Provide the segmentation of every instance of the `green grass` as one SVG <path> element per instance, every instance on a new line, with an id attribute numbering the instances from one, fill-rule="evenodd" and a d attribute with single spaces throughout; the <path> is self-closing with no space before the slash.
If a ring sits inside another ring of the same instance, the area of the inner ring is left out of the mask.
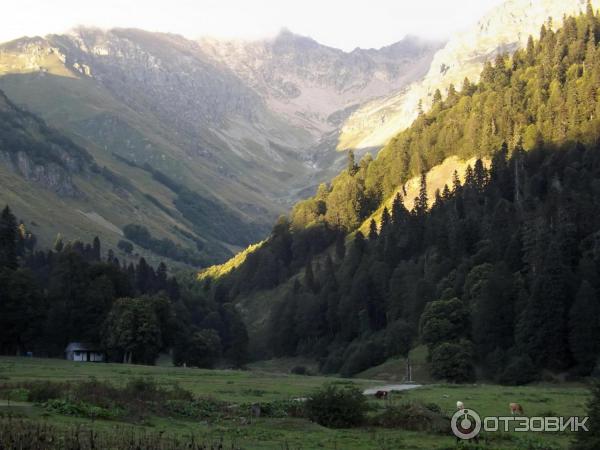
<path id="1" fill-rule="evenodd" d="M 395 429 L 367 428 L 332 430 L 299 418 L 260 418 L 248 423 L 248 417 L 217 421 L 193 421 L 162 417 L 151 417 L 142 423 L 133 424 L 110 421 L 94 421 L 50 413 L 40 406 L 24 402 L 22 397 L 13 399 L 9 408 L 5 399 L 0 399 L 0 416 L 10 414 L 37 421 L 42 420 L 59 426 L 76 425 L 83 427 L 93 427 L 99 431 L 115 432 L 115 428 L 130 427 L 182 436 L 193 434 L 205 438 L 224 438 L 230 442 L 235 442 L 245 449 L 400 449 L 437 449 L 470 448 L 464 445 L 457 447 L 453 436 L 414 432 Z M 114 364 L 90 364 L 51 359 L 0 357 L 0 384 L 39 380 L 56 381 L 84 381 L 92 377 L 122 385 L 132 379 L 142 377 L 151 378 L 159 384 L 169 385 L 175 383 L 199 396 L 209 396 L 234 404 L 280 400 L 306 396 L 325 383 L 333 381 L 353 382 L 362 388 L 380 385 L 382 381 L 364 379 L 342 380 L 330 377 L 297 376 L 269 371 L 286 369 L 298 361 L 271 361 L 253 364 L 249 371 L 227 370 L 207 370 L 161 366 L 141 366 Z M 508 404 L 514 401 L 521 403 L 527 415 L 584 415 L 587 389 L 580 385 L 540 385 L 520 387 L 481 385 L 427 385 L 415 390 L 394 394 L 392 402 L 398 404 L 407 401 L 418 401 L 437 404 L 449 415 L 454 412 L 456 401 L 460 400 L 483 415 L 509 415 Z M 485 436 L 481 449 L 566 449 L 572 436 L 566 433 L 492 433 Z M 376 408 L 383 408 L 384 402 L 371 400 L 371 404 Z"/>

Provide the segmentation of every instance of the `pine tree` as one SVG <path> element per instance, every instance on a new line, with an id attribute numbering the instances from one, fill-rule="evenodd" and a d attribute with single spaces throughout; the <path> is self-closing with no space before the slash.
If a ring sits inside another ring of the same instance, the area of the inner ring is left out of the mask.
<path id="1" fill-rule="evenodd" d="M 313 271 L 312 262 L 310 259 L 307 263 L 305 271 L 305 276 L 304 283 L 307 290 L 314 293 L 318 291 L 318 288 Z"/>
<path id="2" fill-rule="evenodd" d="M 414 207 L 413 211 L 416 216 L 421 217 L 425 215 L 427 211 L 428 207 L 427 182 L 427 177 L 426 172 L 422 172 L 421 177 L 419 195 L 415 199 Z"/>
<path id="3" fill-rule="evenodd" d="M 402 198 L 398 192 L 393 200 L 391 217 L 391 221 L 395 228 L 397 229 L 406 225 L 408 219 L 409 213 L 404 204 Z"/>
<path id="4" fill-rule="evenodd" d="M 7 268 L 13 270 L 18 267 L 17 258 L 17 222 L 15 217 L 7 205 L 2 211 L 0 218 L 0 268 Z"/>
<path id="5" fill-rule="evenodd" d="M 462 186 L 458 172 L 455 170 L 453 174 L 453 179 L 452 183 L 453 187 L 452 192 L 455 195 L 461 191 Z"/>
<path id="6" fill-rule="evenodd" d="M 335 248 L 337 260 L 339 261 L 343 260 L 346 252 L 345 241 L 345 237 L 344 233 L 338 232 L 336 238 Z"/>
<path id="7" fill-rule="evenodd" d="M 569 340 L 570 348 L 574 358 L 580 367 L 581 373 L 586 375 L 590 373 L 600 356 L 600 305 L 594 288 L 585 279 L 581 284 L 574 303 L 571 308 L 569 316 Z"/>
<path id="8" fill-rule="evenodd" d="M 381 218 L 381 226 L 380 224 L 381 233 L 385 235 L 389 229 L 391 222 L 391 217 L 389 211 L 387 207 L 384 207 Z"/>
<path id="9" fill-rule="evenodd" d="M 64 244 L 62 235 L 59 233 L 58 233 L 55 239 L 54 245 L 53 247 L 54 251 L 59 252 L 61 252 L 64 248 Z"/>
<path id="10" fill-rule="evenodd" d="M 101 259 L 101 245 L 98 236 L 97 236 L 93 238 L 92 252 L 92 256 L 93 260 L 98 261 L 102 260 Z"/>
<path id="11" fill-rule="evenodd" d="M 565 304 L 568 298 L 568 288 L 567 271 L 560 258 L 560 252 L 557 244 L 552 241 L 546 255 L 541 273 L 535 279 L 530 299 L 519 321 L 517 333 L 517 343 L 534 361 L 540 367 L 551 369 L 563 369 L 568 361 L 566 310 Z"/>
<path id="12" fill-rule="evenodd" d="M 369 230 L 368 239 L 372 242 L 376 241 L 378 237 L 378 232 L 377 225 L 374 219 L 371 219 L 369 226 Z"/>
<path id="13" fill-rule="evenodd" d="M 353 150 L 348 150 L 347 163 L 347 171 L 349 175 L 353 176 L 357 172 L 358 168 L 355 161 L 355 156 Z"/>

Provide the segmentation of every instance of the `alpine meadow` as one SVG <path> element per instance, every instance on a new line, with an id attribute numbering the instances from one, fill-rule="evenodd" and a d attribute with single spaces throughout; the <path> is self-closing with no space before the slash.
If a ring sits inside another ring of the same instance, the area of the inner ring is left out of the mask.
<path id="1" fill-rule="evenodd" d="M 453 11 L 442 1 L 359 4 L 335 1 L 326 5 L 229 0 L 219 3 L 174 1 L 169 9 L 154 0 L 132 12 L 112 0 L 94 6 L 59 0 L 51 11 L 38 0 L 9 7 L 0 22 L 0 100 L 0 450 L 383 449 L 596 450 L 600 445 L 600 0 L 487 0 L 477 5 L 457 0 Z M 46 18 L 16 29 L 13 22 L 29 7 Z M 258 28 L 282 30 L 257 39 Z M 360 41 L 381 43 L 376 49 L 356 46 Z M 388 43 L 391 23 L 400 40 Z"/>

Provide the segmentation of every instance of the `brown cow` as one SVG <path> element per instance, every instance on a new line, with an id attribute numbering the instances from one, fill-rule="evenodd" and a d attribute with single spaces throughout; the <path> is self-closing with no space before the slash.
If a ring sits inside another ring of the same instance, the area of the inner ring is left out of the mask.
<path id="1" fill-rule="evenodd" d="M 516 414 L 520 415 L 524 415 L 524 411 L 522 407 L 519 403 L 510 403 L 509 406 L 511 414 L 512 415 L 514 416 Z"/>

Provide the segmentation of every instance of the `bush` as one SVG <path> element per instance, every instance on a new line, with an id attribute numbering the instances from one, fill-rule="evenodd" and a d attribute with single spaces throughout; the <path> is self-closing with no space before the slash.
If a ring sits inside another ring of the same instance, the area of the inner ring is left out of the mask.
<path id="1" fill-rule="evenodd" d="M 30 402 L 41 403 L 47 402 L 48 400 L 60 398 L 67 388 L 61 383 L 42 382 L 41 383 L 37 383 L 27 386 L 28 390 L 27 400 Z"/>
<path id="2" fill-rule="evenodd" d="M 538 370 L 529 356 L 519 356 L 511 360 L 502 373 L 499 379 L 499 383 L 507 385 L 524 385 L 538 380 L 540 375 Z"/>
<path id="3" fill-rule="evenodd" d="M 305 405 L 307 415 L 309 419 L 319 424 L 327 427 L 336 428 L 352 427 L 361 425 L 364 421 L 368 407 L 366 399 L 359 388 L 353 385 L 341 385 L 330 384 L 322 388 L 313 394 L 307 401 Z"/>
<path id="4" fill-rule="evenodd" d="M 118 408 L 108 409 L 82 402 L 72 402 L 68 400 L 60 399 L 53 399 L 44 403 L 46 409 L 63 415 L 81 417 L 104 419 L 115 419 L 123 414 L 123 410 Z"/>
<path id="5" fill-rule="evenodd" d="M 434 404 L 425 405 L 418 402 L 412 402 L 399 405 L 387 406 L 384 410 L 373 417 L 370 421 L 372 425 L 388 428 L 398 428 L 404 430 L 415 431 L 438 432 L 436 433 L 448 432 L 450 427 L 450 421 L 442 412 L 438 405 Z"/>
<path id="6" fill-rule="evenodd" d="M 293 374 L 298 375 L 310 375 L 310 374 L 308 370 L 305 366 L 296 366 L 292 368 L 290 372 Z"/>
<path id="7" fill-rule="evenodd" d="M 451 382 L 462 383 L 475 381 L 475 371 L 472 363 L 473 357 L 472 346 L 470 341 L 463 341 L 459 343 L 443 343 L 435 347 L 431 353 L 431 375 L 437 379 L 443 379 Z"/>

